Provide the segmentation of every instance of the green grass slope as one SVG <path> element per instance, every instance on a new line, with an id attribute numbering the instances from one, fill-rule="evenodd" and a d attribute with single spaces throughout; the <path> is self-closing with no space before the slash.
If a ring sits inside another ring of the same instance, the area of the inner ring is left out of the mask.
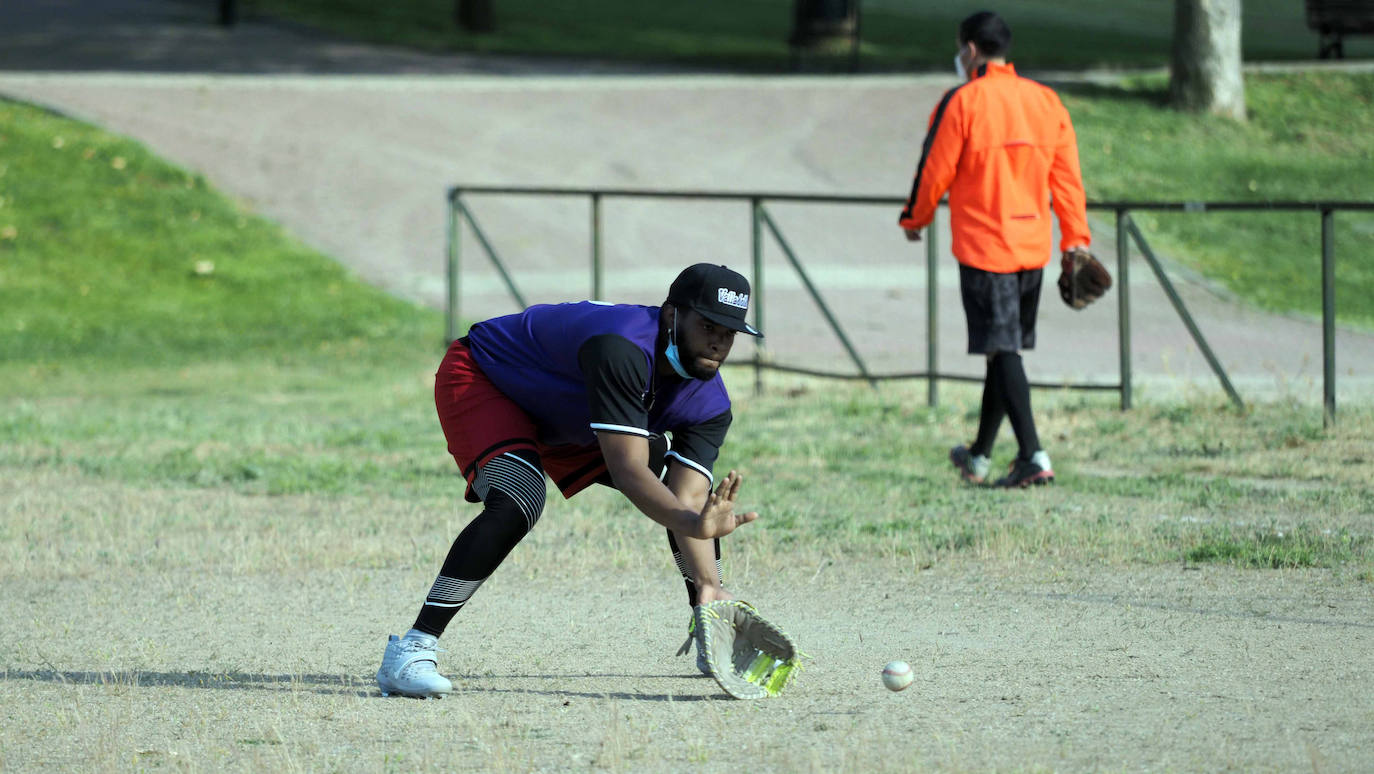
<path id="1" fill-rule="evenodd" d="M 1250 75 L 1247 79 L 1248 122 L 1183 114 L 1164 108 L 1167 81 L 1160 77 L 1134 78 L 1123 87 L 1070 87 L 1060 92 L 1075 121 L 1086 188 L 1091 201 L 1350 201 L 1374 203 L 1374 74 L 1313 73 Z M 1320 272 L 1321 226 L 1318 212 L 1135 214 L 1153 248 L 1219 282 L 1244 299 L 1272 311 L 1321 312 Z M 1374 212 L 1343 212 L 1335 216 L 1338 321 L 1374 328 Z"/>
<path id="2" fill-rule="evenodd" d="M 289 238 L 279 227 L 248 212 L 208 186 L 205 180 L 161 161 L 134 142 L 26 105 L 0 100 L 0 364 L 49 368 L 67 366 L 183 365 L 227 361 L 387 359 L 396 350 L 438 345 L 442 332 L 438 314 L 395 299 L 353 278 L 337 263 Z"/>

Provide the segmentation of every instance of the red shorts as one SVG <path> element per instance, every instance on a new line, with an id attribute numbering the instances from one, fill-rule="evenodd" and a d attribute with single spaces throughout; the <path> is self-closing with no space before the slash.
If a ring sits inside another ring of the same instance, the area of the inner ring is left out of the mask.
<path id="1" fill-rule="evenodd" d="M 479 468 L 497 455 L 522 449 L 535 452 L 543 468 L 567 499 L 601 479 L 608 479 L 608 471 L 599 446 L 562 445 L 550 446 L 540 443 L 535 423 L 521 408 L 497 389 L 475 363 L 468 348 L 460 339 L 451 345 L 436 374 L 435 387 L 435 403 L 448 448 L 468 482 L 465 498 L 473 503 L 478 501 L 471 485 Z"/>

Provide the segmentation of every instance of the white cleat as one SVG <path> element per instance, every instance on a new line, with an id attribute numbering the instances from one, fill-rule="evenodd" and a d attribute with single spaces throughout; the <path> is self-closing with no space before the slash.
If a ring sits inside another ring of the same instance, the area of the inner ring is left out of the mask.
<path id="1" fill-rule="evenodd" d="M 377 673 L 377 682 L 383 696 L 398 695 L 420 698 L 439 698 L 452 691 L 452 683 L 437 672 L 437 647 L 434 643 L 413 639 L 404 639 L 390 634 L 382 664 Z"/>

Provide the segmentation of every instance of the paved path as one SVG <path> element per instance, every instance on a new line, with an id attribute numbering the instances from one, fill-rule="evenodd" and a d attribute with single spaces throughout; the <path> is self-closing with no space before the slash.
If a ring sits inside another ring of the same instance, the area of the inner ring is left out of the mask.
<path id="1" fill-rule="evenodd" d="M 138 139 L 172 161 L 204 172 L 220 187 L 393 293 L 442 306 L 446 188 L 458 183 L 791 192 L 905 196 L 924 131 L 925 116 L 953 77 L 769 78 L 687 73 L 629 74 L 612 65 L 433 56 L 338 42 L 252 18 L 230 31 L 212 25 L 212 3 L 118 0 L 11 0 L 0 6 L 0 93 L 46 105 Z M 771 211 L 870 367 L 882 373 L 924 369 L 925 249 L 908 245 L 893 224 L 897 207 L 823 207 L 776 204 Z M 690 261 L 717 260 L 747 269 L 750 260 L 749 211 L 743 203 L 674 203 L 616 199 L 604 203 L 607 298 L 655 304 L 675 269 Z M 1321 332 L 1317 322 L 1257 314 L 1177 275 L 1182 294 L 1243 396 L 1287 395 L 1314 404 L 1321 395 Z M 588 205 L 585 201 L 474 196 L 471 205 L 532 302 L 590 294 Z M 1209 369 L 1144 263 L 1132 263 L 1132 361 L 1141 395 L 1220 392 Z M 1042 304 L 1042 345 L 1028 360 L 1033 380 L 1114 381 L 1118 362 L 1114 297 L 1084 313 L 1070 313 L 1049 293 Z M 769 242 L 762 294 L 770 354 L 779 362 L 834 370 L 852 367 L 779 250 Z M 964 354 L 955 265 L 946 253 L 939 278 L 941 369 L 977 376 L 982 364 Z M 468 234 L 465 244 L 463 314 L 475 317 L 515 310 Z M 1374 381 L 1374 335 L 1344 331 L 1337 337 L 1341 402 L 1366 398 Z M 1113 261 L 1110 223 L 1094 223 L 1098 253 Z"/>

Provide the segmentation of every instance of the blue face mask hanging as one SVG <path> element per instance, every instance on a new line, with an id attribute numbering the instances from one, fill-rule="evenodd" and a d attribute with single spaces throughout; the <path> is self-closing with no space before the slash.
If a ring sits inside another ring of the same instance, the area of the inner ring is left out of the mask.
<path id="1" fill-rule="evenodd" d="M 681 362 L 678 348 L 675 339 L 677 324 L 676 308 L 675 308 L 672 328 L 670 328 L 669 335 L 669 340 L 665 350 L 665 355 L 672 368 L 681 378 L 686 379 L 692 378 L 686 371 Z"/>

